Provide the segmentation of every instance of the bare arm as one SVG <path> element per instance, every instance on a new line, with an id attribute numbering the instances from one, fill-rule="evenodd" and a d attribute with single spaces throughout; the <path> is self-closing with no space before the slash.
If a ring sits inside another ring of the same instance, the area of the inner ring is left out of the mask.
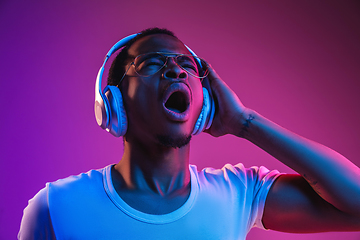
<path id="1" fill-rule="evenodd" d="M 254 118 L 248 125 L 247 131 L 243 132 L 243 136 L 300 174 L 302 176 L 283 176 L 274 183 L 267 200 L 263 221 L 265 226 L 272 229 L 289 232 L 345 231 L 360 231 L 360 169 L 343 156 L 329 148 L 295 134 L 275 124 L 263 117 L 253 112 L 248 114 Z"/>
<path id="2" fill-rule="evenodd" d="M 208 132 L 215 136 L 230 134 L 247 139 L 299 173 L 299 175 L 282 176 L 274 184 L 269 193 L 264 212 L 263 221 L 266 227 L 276 230 L 291 232 L 343 231 L 360 231 L 360 169 L 346 158 L 329 148 L 293 133 L 272 122 L 254 111 L 244 107 L 236 95 L 219 77 L 211 68 L 210 80 L 213 92 L 219 106 L 212 126 Z"/>
<path id="3" fill-rule="evenodd" d="M 264 213 L 262 221 L 265 227 L 269 229 L 285 232 L 298 233 L 328 232 L 331 231 L 360 231 L 360 218 L 354 215 L 343 212 L 333 206 L 318 195 L 311 187 L 306 180 L 299 175 L 281 175 L 273 185 L 269 193 L 266 201 Z"/>

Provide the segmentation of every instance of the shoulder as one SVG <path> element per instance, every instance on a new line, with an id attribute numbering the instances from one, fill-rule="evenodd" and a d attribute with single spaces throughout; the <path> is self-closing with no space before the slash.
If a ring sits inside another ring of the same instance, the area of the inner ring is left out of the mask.
<path id="1" fill-rule="evenodd" d="M 261 167 L 253 166 L 249 168 L 245 168 L 243 164 L 240 163 L 235 165 L 227 164 L 220 169 L 209 168 L 205 168 L 197 173 L 200 182 L 215 183 L 221 183 L 221 182 L 225 183 L 240 184 L 246 187 L 254 186 L 260 184 L 271 183 L 281 174 L 276 170 L 269 171 L 266 167 L 260 166 Z"/>
<path id="2" fill-rule="evenodd" d="M 271 171 L 264 167 L 255 167 L 245 168 L 243 164 L 240 163 L 235 165 L 227 164 L 220 169 L 206 168 L 198 172 L 197 173 L 201 196 L 206 196 L 206 204 L 208 201 L 215 202 L 214 206 L 218 209 L 225 206 L 227 214 L 238 214 L 243 217 L 244 222 L 248 221 L 248 227 L 256 226 L 263 228 L 261 221 L 266 198 L 271 186 L 277 177 L 281 175 L 276 169 Z"/>
<path id="3" fill-rule="evenodd" d="M 51 215 L 53 216 L 61 206 L 67 207 L 72 206 L 76 207 L 75 203 L 81 204 L 82 201 L 87 201 L 87 199 L 97 198 L 103 195 L 104 191 L 104 173 L 109 166 L 102 169 L 96 170 L 91 170 L 87 172 L 77 175 L 73 175 L 63 179 L 60 179 L 54 182 L 48 183 L 48 199 L 50 211 Z"/>
<path id="4" fill-rule="evenodd" d="M 41 239 L 55 239 L 52 225 L 49 212 L 48 197 L 48 183 L 45 188 L 41 189 L 33 198 L 29 200 L 27 207 L 24 210 L 19 233 L 18 234 L 18 239 L 40 239 L 41 235 L 43 238 Z"/>
<path id="5" fill-rule="evenodd" d="M 98 182 L 102 182 L 103 177 L 103 173 L 107 167 L 106 168 L 95 170 L 91 170 L 87 172 L 78 174 L 79 175 L 72 175 L 66 178 L 60 179 L 54 182 L 48 183 L 49 187 L 49 189 L 54 190 L 65 190 L 76 187 L 80 187 L 84 185 L 91 184 Z"/>
<path id="6" fill-rule="evenodd" d="M 78 210 L 86 200 L 95 198 L 104 195 L 103 184 L 103 179 L 104 171 L 112 166 L 109 166 L 102 169 L 96 170 L 91 170 L 87 172 L 61 179 L 54 182 L 47 183 L 45 188 L 41 189 L 33 198 L 29 200 L 28 206 L 25 208 L 18 237 L 20 239 L 55 239 L 56 226 L 57 228 L 58 226 L 59 219 L 68 219 L 67 217 Z"/>

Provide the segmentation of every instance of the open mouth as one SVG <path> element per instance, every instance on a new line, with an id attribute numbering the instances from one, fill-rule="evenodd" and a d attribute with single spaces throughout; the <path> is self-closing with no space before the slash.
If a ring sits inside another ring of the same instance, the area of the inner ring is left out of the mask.
<path id="1" fill-rule="evenodd" d="M 177 91 L 172 93 L 165 103 L 165 107 L 170 110 L 178 113 L 182 113 L 182 112 L 186 111 L 189 105 L 189 102 L 187 97 L 184 93 L 180 91 Z"/>
<path id="2" fill-rule="evenodd" d="M 188 119 L 189 115 L 189 108 L 191 100 L 191 95 L 189 87 L 186 84 L 177 82 L 178 83 L 173 83 L 165 89 L 163 97 L 163 106 L 166 114 L 171 120 L 176 121 L 185 121 Z"/>

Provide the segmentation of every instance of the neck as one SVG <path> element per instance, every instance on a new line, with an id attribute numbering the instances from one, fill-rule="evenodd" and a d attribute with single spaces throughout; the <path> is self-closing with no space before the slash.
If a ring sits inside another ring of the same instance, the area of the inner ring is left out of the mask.
<path id="1" fill-rule="evenodd" d="M 121 188 L 145 191 L 150 191 L 163 196 L 169 195 L 188 187 L 190 183 L 189 158 L 189 152 L 190 146 L 188 144 L 180 148 L 164 147 L 159 145 L 151 146 L 152 147 L 131 143 L 125 140 L 124 145 L 124 153 L 120 162 L 115 166 L 115 170 L 118 172 L 121 179 Z"/>

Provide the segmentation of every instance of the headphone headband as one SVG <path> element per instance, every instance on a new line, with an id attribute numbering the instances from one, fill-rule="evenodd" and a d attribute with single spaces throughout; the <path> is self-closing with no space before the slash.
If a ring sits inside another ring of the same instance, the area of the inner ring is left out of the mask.
<path id="1" fill-rule="evenodd" d="M 133 34 L 126 37 L 120 40 L 109 50 L 104 59 L 104 61 L 101 68 L 100 68 L 96 79 L 96 83 L 95 90 L 96 99 L 97 101 L 98 97 L 103 97 L 103 94 L 101 90 L 102 80 L 103 74 L 105 67 L 105 65 L 108 60 L 112 54 L 118 50 L 123 47 L 131 40 L 136 37 L 139 33 L 135 34 Z"/>

